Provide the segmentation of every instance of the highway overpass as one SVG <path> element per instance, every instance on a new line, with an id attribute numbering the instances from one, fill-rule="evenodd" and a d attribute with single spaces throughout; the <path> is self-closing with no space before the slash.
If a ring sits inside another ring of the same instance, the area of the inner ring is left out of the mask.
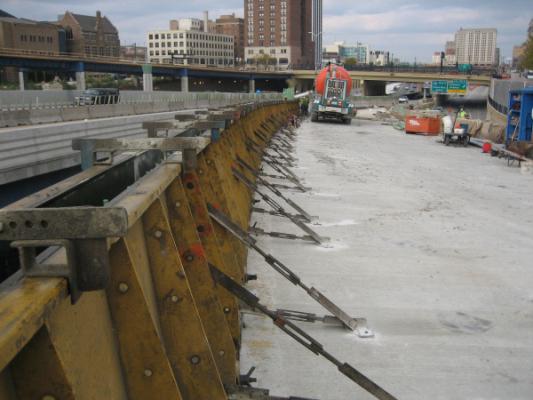
<path id="1" fill-rule="evenodd" d="M 0 49 L 0 67 L 18 67 L 21 87 L 24 88 L 24 73 L 31 70 L 63 72 L 75 74 L 79 90 L 85 89 L 85 72 L 113 73 L 143 76 L 143 88 L 147 91 L 153 90 L 153 76 L 176 78 L 179 83 L 179 91 L 246 91 L 255 92 L 256 90 L 279 91 L 288 86 L 294 86 L 300 91 L 312 89 L 315 70 L 264 71 L 241 68 L 217 68 L 192 65 L 145 64 L 105 57 L 93 57 L 22 52 L 10 49 Z M 463 79 L 474 85 L 489 86 L 491 78 L 490 71 L 483 71 L 478 74 L 467 75 L 453 73 L 447 70 L 442 73 L 436 68 L 414 68 L 404 69 L 397 67 L 390 69 L 386 67 L 379 70 L 359 70 L 349 72 L 357 87 L 362 87 L 367 95 L 383 95 L 385 82 L 405 82 L 422 83 L 434 80 L 452 80 Z"/>

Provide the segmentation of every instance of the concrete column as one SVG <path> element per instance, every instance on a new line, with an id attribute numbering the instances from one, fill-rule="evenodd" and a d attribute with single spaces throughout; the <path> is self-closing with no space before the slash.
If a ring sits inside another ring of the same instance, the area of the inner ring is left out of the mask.
<path id="1" fill-rule="evenodd" d="M 76 84 L 77 90 L 81 90 L 82 91 L 86 90 L 86 84 L 85 71 L 78 71 L 80 72 L 76 72 Z"/>
<path id="2" fill-rule="evenodd" d="M 26 71 L 22 69 L 19 69 L 18 73 L 19 83 L 19 89 L 20 91 L 24 91 L 25 89 L 25 83 L 27 75 Z"/>
<path id="3" fill-rule="evenodd" d="M 145 64 L 142 66 L 143 74 L 143 91 L 149 91 L 149 92 L 153 91 L 153 84 L 152 65 L 150 64 Z"/>
<path id="4" fill-rule="evenodd" d="M 181 78 L 181 92 L 186 93 L 190 92 L 189 91 L 189 79 L 187 75 L 182 75 Z"/>
<path id="5" fill-rule="evenodd" d="M 255 78 L 254 80 L 253 78 L 249 80 L 249 93 L 255 93 Z"/>
<path id="6" fill-rule="evenodd" d="M 75 66 L 75 70 L 76 84 L 77 90 L 86 90 L 86 83 L 85 70 L 84 63 L 82 62 L 77 62 Z"/>

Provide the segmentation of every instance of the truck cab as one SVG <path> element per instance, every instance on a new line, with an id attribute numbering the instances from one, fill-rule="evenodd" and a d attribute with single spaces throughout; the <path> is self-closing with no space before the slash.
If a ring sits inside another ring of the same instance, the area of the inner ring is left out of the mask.
<path id="1" fill-rule="evenodd" d="M 347 94 L 347 87 L 348 81 L 343 79 L 329 78 L 325 84 L 325 90 L 323 95 L 317 94 L 313 103 L 311 120 L 315 122 L 321 119 L 334 119 L 341 120 L 345 123 L 350 124 L 355 112 L 353 104 L 351 103 Z"/>

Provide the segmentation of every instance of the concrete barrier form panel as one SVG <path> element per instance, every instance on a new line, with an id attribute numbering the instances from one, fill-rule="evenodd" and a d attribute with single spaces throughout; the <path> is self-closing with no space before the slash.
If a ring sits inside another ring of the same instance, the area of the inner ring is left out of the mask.
<path id="1" fill-rule="evenodd" d="M 1 112 L 2 116 L 1 118 L 1 122 L 4 127 L 13 127 L 25 125 L 31 125 L 30 118 L 30 110 L 13 110 L 11 111 L 7 111 Z"/>
<path id="2" fill-rule="evenodd" d="M 154 111 L 154 109 L 153 104 L 147 103 L 145 104 L 134 104 L 134 113 L 138 115 L 140 114 L 144 114 L 153 113 Z"/>
<path id="3" fill-rule="evenodd" d="M 64 121 L 75 121 L 80 120 L 89 119 L 89 114 L 88 107 L 73 107 L 71 108 L 65 108 L 61 109 L 61 114 L 63 122 Z"/>
<path id="4" fill-rule="evenodd" d="M 153 112 L 157 113 L 158 112 L 166 112 L 170 111 L 169 104 L 170 103 L 165 102 L 161 102 L 159 103 L 154 103 L 153 106 Z"/>
<path id="5" fill-rule="evenodd" d="M 57 108 L 50 108 L 46 109 L 30 109 L 30 121 L 32 125 L 52 123 L 62 122 L 61 109 Z"/>
<path id="6" fill-rule="evenodd" d="M 116 116 L 115 109 L 115 105 L 111 104 L 108 104 L 104 105 L 93 105 L 88 107 L 89 118 L 92 119 L 112 117 Z"/>
<path id="7" fill-rule="evenodd" d="M 115 116 L 122 116 L 133 115 L 135 114 L 134 107 L 132 104 L 115 104 L 114 106 L 115 112 Z"/>

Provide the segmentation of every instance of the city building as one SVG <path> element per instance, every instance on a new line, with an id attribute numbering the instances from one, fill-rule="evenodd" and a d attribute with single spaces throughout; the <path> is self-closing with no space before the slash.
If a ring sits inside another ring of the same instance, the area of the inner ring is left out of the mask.
<path id="1" fill-rule="evenodd" d="M 358 64 L 368 64 L 370 57 L 370 49 L 368 45 L 357 42 L 355 45 L 348 45 L 342 44 L 344 45 L 339 46 L 339 55 L 343 61 L 348 58 L 352 58 L 356 59 Z"/>
<path id="2" fill-rule="evenodd" d="M 151 31 L 147 33 L 148 55 L 148 62 L 158 64 L 192 64 L 210 66 L 234 66 L 234 36 L 216 33 L 216 25 L 208 20 L 207 13 L 204 13 L 204 20 L 190 18 L 170 21 L 170 29 Z"/>
<path id="3" fill-rule="evenodd" d="M 447 41 L 445 45 L 445 48 L 444 53 L 445 51 L 444 65 L 449 66 L 451 66 L 456 65 L 457 61 L 456 52 L 456 46 L 455 41 Z"/>
<path id="4" fill-rule="evenodd" d="M 322 0 L 312 0 L 312 30 L 310 33 L 312 36 L 312 40 L 314 43 L 315 69 L 317 70 L 321 68 L 322 64 L 322 50 L 323 36 L 323 7 Z"/>
<path id="5" fill-rule="evenodd" d="M 245 59 L 247 64 L 255 64 L 261 60 L 267 60 L 271 63 L 286 68 L 315 68 L 315 47 L 317 42 L 312 40 L 321 36 L 320 32 L 313 33 L 313 4 L 319 9 L 318 4 L 312 0 L 244 0 L 245 24 Z M 315 24 L 315 28 L 319 29 L 320 24 Z"/>
<path id="6" fill-rule="evenodd" d="M 219 17 L 216 21 L 216 32 L 220 34 L 228 35 L 233 36 L 234 40 L 234 53 L 236 64 L 240 64 L 244 62 L 244 49 L 245 45 L 244 24 L 244 19 L 242 18 L 236 17 L 234 13 L 230 15 L 223 15 Z"/>
<path id="7" fill-rule="evenodd" d="M 434 52 L 432 56 L 432 64 L 435 65 L 440 65 L 441 61 L 441 55 L 442 53 L 438 51 L 439 52 Z"/>
<path id="8" fill-rule="evenodd" d="M 354 45 L 350 45 L 345 43 L 344 41 L 340 41 L 326 46 L 323 50 L 323 58 L 326 58 L 330 60 L 335 56 L 339 62 L 343 62 L 348 58 L 352 59 L 356 59 L 358 64 L 368 64 L 370 61 L 370 49 L 369 45 L 358 42 Z"/>
<path id="9" fill-rule="evenodd" d="M 461 29 L 455 33 L 455 40 L 457 63 L 460 64 L 470 64 L 482 66 L 490 66 L 498 63 L 496 52 L 497 32 L 495 28 Z"/>
<path id="10" fill-rule="evenodd" d="M 0 41 L 0 47 L 19 50 L 26 50 L 57 54 L 66 52 L 65 39 L 65 31 L 56 25 L 51 23 L 34 21 L 22 18 L 17 18 L 0 10 Z"/>
<path id="11" fill-rule="evenodd" d="M 135 62 L 146 62 L 147 58 L 147 48 L 133 44 L 134 45 L 121 46 L 120 51 L 120 59 Z"/>
<path id="12" fill-rule="evenodd" d="M 75 14 L 67 10 L 57 23 L 64 28 L 66 32 L 66 36 L 67 52 L 75 54 L 82 54 L 90 56 L 120 57 L 120 43 L 118 31 L 108 18 L 101 15 L 100 11 L 96 11 L 96 16 L 90 16 Z"/>
<path id="13" fill-rule="evenodd" d="M 373 50 L 375 51 L 370 51 L 369 60 L 369 64 L 373 64 L 379 66 L 383 66 L 388 65 L 390 61 L 390 57 L 389 52 L 385 51 L 377 50 Z"/>

